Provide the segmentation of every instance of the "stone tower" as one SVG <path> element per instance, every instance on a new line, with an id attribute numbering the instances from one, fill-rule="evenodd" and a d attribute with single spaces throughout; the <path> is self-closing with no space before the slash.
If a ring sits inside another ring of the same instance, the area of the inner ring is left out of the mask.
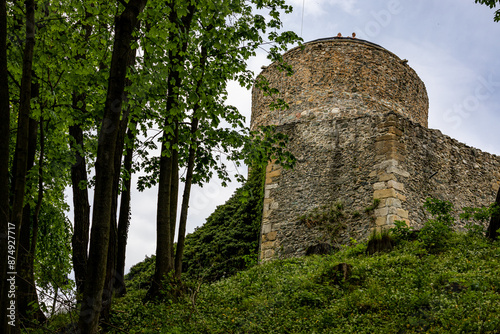
<path id="1" fill-rule="evenodd" d="M 452 201 L 456 207 L 488 205 L 493 202 L 500 183 L 500 158 L 470 147 L 442 134 L 439 130 L 428 129 L 428 99 L 425 85 L 406 61 L 378 45 L 359 39 L 337 37 L 312 41 L 290 50 L 283 55 L 284 60 L 293 67 L 294 75 L 288 76 L 274 63 L 260 73 L 280 92 L 280 97 L 288 103 L 289 109 L 282 111 L 269 109 L 272 98 L 263 95 L 256 87 L 252 94 L 252 130 L 262 125 L 274 125 L 289 137 L 288 149 L 298 158 L 294 170 L 283 170 L 272 162 L 267 166 L 263 217 L 261 235 L 261 260 L 304 255 L 308 247 L 321 243 L 346 243 L 350 238 L 365 239 L 373 229 L 383 229 L 393 225 L 394 220 L 404 220 L 410 225 L 418 227 L 428 218 L 421 207 L 426 197 L 436 197 Z M 317 208 L 331 206 L 335 203 L 342 203 L 345 212 L 340 225 L 306 224 L 299 218 Z M 373 203 L 378 198 L 378 207 L 367 210 Z"/>

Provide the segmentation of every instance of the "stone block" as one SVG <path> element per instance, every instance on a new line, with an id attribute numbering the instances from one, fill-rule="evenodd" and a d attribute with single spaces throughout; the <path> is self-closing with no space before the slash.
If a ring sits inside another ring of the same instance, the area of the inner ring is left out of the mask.
<path id="1" fill-rule="evenodd" d="M 268 178 L 271 178 L 276 177 L 281 175 L 281 170 L 274 170 L 266 174 L 267 179 Z"/>
<path id="2" fill-rule="evenodd" d="M 270 209 L 278 209 L 279 207 L 279 206 L 278 202 L 274 202 L 270 204 Z"/>
<path id="3" fill-rule="evenodd" d="M 401 201 L 404 202 L 406 202 L 406 196 L 402 194 L 398 193 L 395 197 Z"/>
<path id="4" fill-rule="evenodd" d="M 261 231 L 263 235 L 270 233 L 272 230 L 272 224 L 268 223 L 268 224 L 263 223 Z"/>
<path id="5" fill-rule="evenodd" d="M 396 214 L 401 217 L 405 219 L 408 219 L 409 215 L 409 212 L 406 210 L 399 208 L 398 207 Z"/>
<path id="6" fill-rule="evenodd" d="M 397 148 L 394 148 L 396 149 L 386 152 L 386 158 L 390 159 L 394 159 L 401 162 L 404 161 L 404 156 L 399 153 Z"/>
<path id="7" fill-rule="evenodd" d="M 269 232 L 266 236 L 266 239 L 270 241 L 272 241 L 276 240 L 277 232 L 278 231 L 271 231 L 273 232 Z"/>
<path id="8" fill-rule="evenodd" d="M 404 191 L 404 185 L 401 183 L 394 180 L 389 180 L 387 183 L 388 188 L 393 188 L 400 191 Z"/>
<path id="9" fill-rule="evenodd" d="M 385 189 L 386 187 L 386 186 L 385 182 L 377 182 L 373 184 L 373 186 L 374 190 L 378 190 Z"/>
<path id="10" fill-rule="evenodd" d="M 261 249 L 263 250 L 272 249 L 274 247 L 275 241 L 266 241 L 261 244 Z"/>
<path id="11" fill-rule="evenodd" d="M 396 193 L 395 189 L 391 188 L 389 189 L 375 190 L 373 196 L 373 198 L 377 198 L 379 199 L 391 197 L 396 197 L 397 193 Z"/>
<path id="12" fill-rule="evenodd" d="M 390 160 L 386 160 L 380 163 L 375 165 L 374 168 L 377 169 L 385 169 L 392 166 L 396 166 L 398 165 L 398 161 L 393 159 L 388 159 Z"/>
<path id="13" fill-rule="evenodd" d="M 387 224 L 387 217 L 385 216 L 381 217 L 377 217 L 375 222 L 376 226 L 383 226 Z"/>
<path id="14" fill-rule="evenodd" d="M 385 134 L 380 136 L 376 138 L 376 141 L 391 141 L 396 140 L 399 138 L 396 135 L 392 134 L 388 133 L 390 134 Z"/>
<path id="15" fill-rule="evenodd" d="M 394 174 L 390 174 L 384 173 L 380 175 L 379 176 L 379 181 L 383 181 L 394 180 L 396 179 L 396 176 Z"/>
<path id="16" fill-rule="evenodd" d="M 383 216 L 385 217 L 389 212 L 389 208 L 387 207 L 383 207 L 385 208 L 375 209 L 374 212 L 375 216 L 379 217 Z"/>
<path id="17" fill-rule="evenodd" d="M 409 173 L 405 171 L 394 166 L 391 166 L 386 169 L 387 174 L 388 173 L 392 173 L 403 176 L 404 177 L 409 177 L 410 175 Z"/>
<path id="18" fill-rule="evenodd" d="M 378 127 L 379 128 L 383 129 L 384 128 L 396 127 L 398 126 L 397 122 L 393 120 L 394 121 L 386 121 L 379 124 Z"/>
<path id="19" fill-rule="evenodd" d="M 389 206 L 397 208 L 401 208 L 401 200 L 397 198 L 387 198 L 386 201 L 386 206 Z"/>
<path id="20" fill-rule="evenodd" d="M 387 127 L 387 130 L 389 134 L 394 134 L 398 136 L 402 136 L 403 132 L 398 128 L 395 126 L 391 126 Z"/>
<path id="21" fill-rule="evenodd" d="M 271 260 L 274 256 L 275 252 L 274 249 L 266 249 L 268 250 L 264 250 L 263 255 L 263 260 L 266 261 Z"/>

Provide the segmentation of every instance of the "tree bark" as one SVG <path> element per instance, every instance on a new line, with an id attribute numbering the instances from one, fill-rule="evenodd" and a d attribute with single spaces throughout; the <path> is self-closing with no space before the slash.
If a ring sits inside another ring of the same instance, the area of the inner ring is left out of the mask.
<path id="1" fill-rule="evenodd" d="M 197 114 L 200 108 L 200 104 L 198 102 L 193 109 L 193 116 L 191 124 L 191 143 L 189 147 L 188 160 L 185 185 L 184 188 L 179 225 L 179 229 L 177 247 L 175 255 L 175 277 L 179 280 L 181 279 L 182 269 L 182 259 L 185 241 L 186 228 L 189 204 L 190 194 L 192 183 L 196 153 L 196 148 L 197 144 L 196 133 L 198 129 L 199 119 Z M 203 83 L 207 58 L 207 49 L 202 45 L 200 59 L 201 75 L 196 84 L 195 90 L 199 96 L 199 91 Z"/>
<path id="2" fill-rule="evenodd" d="M 26 204 L 23 210 L 23 220 L 20 230 L 18 257 L 18 291 L 17 295 L 18 299 L 18 308 L 19 314 L 23 327 L 32 327 L 35 319 L 42 322 L 46 320 L 45 316 L 38 306 L 38 299 L 35 287 L 34 272 L 34 260 L 36 244 L 32 243 L 36 241 L 37 227 L 35 223 L 37 219 L 36 214 L 32 214 L 32 209 L 30 205 Z M 28 171 L 35 167 L 35 158 L 37 147 L 37 130 L 38 122 L 30 117 L 29 122 L 28 155 L 27 165 Z M 37 200 L 41 201 L 40 193 Z"/>
<path id="3" fill-rule="evenodd" d="M 131 188 L 132 167 L 134 144 L 133 144 L 135 137 L 132 130 L 135 126 L 136 122 L 132 122 L 127 134 L 129 145 L 126 150 L 126 154 L 124 158 L 124 169 L 129 178 L 123 179 L 123 186 L 124 188 L 121 194 L 120 203 L 120 207 L 118 223 L 118 229 L 116 273 L 118 277 L 124 278 L 125 269 L 126 247 L 128 235 L 128 231 L 130 222 L 130 210 Z M 114 291 L 119 296 L 124 296 L 126 293 L 126 287 L 123 279 L 115 281 Z"/>
<path id="4" fill-rule="evenodd" d="M 10 329 L 7 309 L 10 302 L 8 297 L 9 283 L 7 280 L 8 264 L 8 243 L 9 211 L 9 152 L 10 130 L 10 117 L 9 94 L 7 63 L 7 23 L 6 0 L 0 0 L 0 258 L 0 333 L 8 333 Z"/>
<path id="5" fill-rule="evenodd" d="M 500 212 L 498 211 L 492 215 L 489 226 L 488 227 L 486 236 L 492 240 L 496 240 L 500 235 L 498 231 L 499 231 L 500 227 Z M 499 188 L 497 195 L 495 203 L 496 203 L 496 207 L 499 211 L 500 209 L 500 190 Z"/>
<path id="6" fill-rule="evenodd" d="M 23 64 L 20 94 L 20 103 L 19 108 L 15 155 L 13 163 L 16 167 L 14 171 L 13 200 L 12 206 L 11 223 L 14 227 L 14 234 L 16 243 L 15 258 L 17 257 L 19 244 L 18 242 L 22 223 L 27 171 L 28 149 L 29 117 L 30 113 L 32 69 L 33 57 L 35 41 L 35 4 L 34 0 L 28 0 L 25 2 L 26 10 L 26 40 L 23 55 Z M 9 327 L 6 333 L 14 333 L 19 332 L 19 317 L 15 317 L 15 327 Z M 9 271 L 13 272 L 16 269 L 8 267 Z"/>
<path id="7" fill-rule="evenodd" d="M 82 126 L 83 120 L 76 116 L 75 124 L 69 126 L 70 144 L 72 152 L 75 152 L 75 162 L 71 168 L 71 177 L 73 198 L 74 224 L 72 240 L 72 257 L 75 274 L 75 280 L 77 292 L 77 305 L 81 300 L 86 274 L 88 244 L 89 240 L 90 218 L 90 209 L 87 185 L 88 180 L 84 144 L 84 134 Z M 72 109 L 78 115 L 85 116 L 87 112 L 86 107 L 86 94 L 74 91 L 72 95 Z M 83 37 L 84 41 L 88 42 L 92 32 L 92 26 L 84 24 L 82 26 L 85 33 Z M 75 60 L 85 59 L 86 55 L 83 50 L 75 56 Z M 86 11 L 85 16 L 86 19 L 90 18 L 91 14 Z"/>
<path id="8" fill-rule="evenodd" d="M 76 161 L 71 168 L 71 177 L 73 197 L 74 221 L 74 230 L 72 238 L 72 245 L 73 249 L 72 254 L 77 292 L 77 301 L 80 302 L 86 277 L 87 257 L 87 252 L 89 239 L 90 217 L 90 208 L 88 196 L 88 190 L 86 185 L 88 180 L 87 176 L 86 163 L 84 151 L 84 138 L 82 126 L 78 123 L 69 127 L 70 143 L 73 152 L 75 152 Z M 84 95 L 77 96 L 75 93 L 73 96 L 73 105 L 75 109 L 79 100 L 84 102 Z M 85 188 L 80 186 L 85 184 Z"/>
<path id="9" fill-rule="evenodd" d="M 124 284 L 122 275 L 118 275 L 116 268 L 117 262 L 118 240 L 117 214 L 118 208 L 118 198 L 120 191 L 120 186 L 122 159 L 124 149 L 126 132 L 128 127 L 130 108 L 128 107 L 123 112 L 120 123 L 118 133 L 114 158 L 114 168 L 115 172 L 113 177 L 112 200 L 110 228 L 110 236 L 108 250 L 107 270 L 105 282 L 105 286 L 103 300 L 103 305 L 101 313 L 101 318 L 105 323 L 109 323 L 112 299 L 115 291 L 115 285 L 120 281 Z M 127 62 L 127 67 L 133 67 L 135 63 L 136 49 L 130 50 Z M 129 87 L 132 83 L 129 79 L 125 79 L 125 87 Z M 128 101 L 126 94 L 124 101 Z M 136 25 L 137 29 L 139 29 L 139 24 Z"/>
<path id="10" fill-rule="evenodd" d="M 175 277 L 179 280 L 181 279 L 182 267 L 182 258 L 184 247 L 185 241 L 186 227 L 189 203 L 190 196 L 190 192 L 192 184 L 193 175 L 195 158 L 196 154 L 195 141 L 193 138 L 193 143 L 190 145 L 186 177 L 181 208 L 181 212 L 179 224 L 179 229 L 177 247 L 175 255 Z M 191 129 L 193 134 L 197 131 L 198 122 L 198 118 L 194 117 L 192 123 Z"/>
<path id="11" fill-rule="evenodd" d="M 160 171 L 158 187 L 157 218 L 157 240 L 155 273 L 149 290 L 146 296 L 146 300 L 156 299 L 162 287 L 162 283 L 169 273 L 174 270 L 174 250 L 173 245 L 175 230 L 178 192 L 178 155 L 179 123 L 180 111 L 177 110 L 179 103 L 178 91 L 182 81 L 181 74 L 178 68 L 184 64 L 188 41 L 187 37 L 194 13 L 194 5 L 189 5 L 187 14 L 178 24 L 178 31 L 172 30 L 169 41 L 180 40 L 175 51 L 170 49 L 168 58 L 172 66 L 168 77 L 166 109 L 168 114 L 165 118 L 160 161 Z M 173 22 L 178 22 L 177 13 L 172 5 L 169 20 Z M 173 135 L 168 133 L 168 128 L 173 128 Z M 179 39 L 178 35 L 185 37 Z"/>
<path id="12" fill-rule="evenodd" d="M 110 228 L 113 188 L 114 160 L 123 99 L 128 59 L 131 49 L 132 33 L 137 24 L 138 16 L 145 7 L 147 0 L 130 0 L 121 14 L 115 20 L 115 35 L 108 87 L 103 119 L 99 136 L 96 164 L 96 180 L 94 196 L 94 204 L 89 254 L 87 266 L 87 278 L 85 285 L 79 321 L 79 329 L 81 333 L 92 334 L 97 332 L 106 272 Z"/>

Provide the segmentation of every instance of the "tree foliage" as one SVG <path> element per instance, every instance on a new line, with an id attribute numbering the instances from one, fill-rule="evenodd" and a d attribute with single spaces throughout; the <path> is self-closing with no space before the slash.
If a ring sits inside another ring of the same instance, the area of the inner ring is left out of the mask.
<path id="1" fill-rule="evenodd" d="M 490 8 L 496 8 L 497 4 L 500 4 L 500 1 L 498 0 L 475 0 L 475 3 L 479 3 L 485 5 L 486 5 Z M 494 18 L 495 22 L 499 22 L 500 20 L 500 9 L 499 9 L 495 11 Z"/>

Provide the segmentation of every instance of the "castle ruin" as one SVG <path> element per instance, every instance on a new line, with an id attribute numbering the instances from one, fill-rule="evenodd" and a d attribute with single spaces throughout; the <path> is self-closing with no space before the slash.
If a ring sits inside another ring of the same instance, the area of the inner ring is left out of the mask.
<path id="1" fill-rule="evenodd" d="M 290 50 L 283 55 L 284 60 L 293 67 L 294 75 L 288 76 L 274 62 L 259 74 L 265 76 L 272 86 L 278 88 L 280 95 L 290 106 L 287 110 L 269 110 L 269 104 L 273 100 L 256 88 L 252 91 L 252 130 L 262 125 L 274 125 L 289 137 L 288 148 L 298 160 L 293 170 L 285 170 L 270 162 L 266 171 L 264 209 L 261 232 L 260 259 L 265 262 L 270 259 L 304 255 L 308 247 L 323 243 L 346 243 L 352 238 L 359 240 L 367 238 L 372 231 L 392 227 L 395 220 L 405 220 L 410 226 L 421 227 L 429 217 L 421 207 L 427 197 L 434 197 L 453 202 L 455 208 L 484 206 L 493 202 L 500 184 L 500 157 L 472 148 L 428 127 L 428 99 L 425 85 L 406 61 L 380 46 L 360 39 L 337 37 L 313 41 Z M 315 208 L 328 207 L 339 201 L 350 215 L 334 239 L 321 224 L 304 224 L 299 218 Z M 367 212 L 374 199 L 379 199 L 377 207 Z"/>

